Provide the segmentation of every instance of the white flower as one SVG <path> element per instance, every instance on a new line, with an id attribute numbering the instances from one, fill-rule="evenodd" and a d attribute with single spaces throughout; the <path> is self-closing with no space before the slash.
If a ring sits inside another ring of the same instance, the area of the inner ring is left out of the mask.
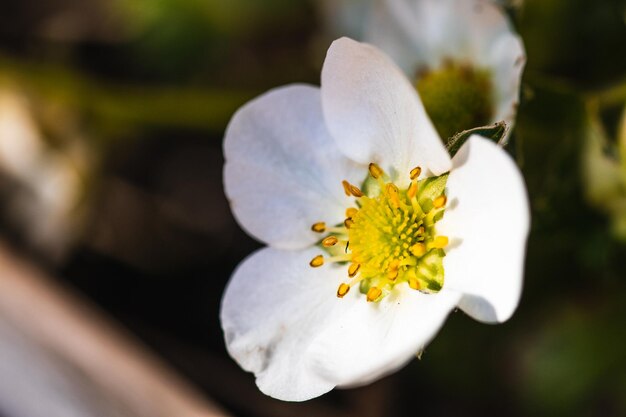
<path id="1" fill-rule="evenodd" d="M 458 118 L 458 112 L 451 109 L 450 103 L 437 104 L 444 100 L 448 90 L 457 97 L 449 97 L 465 104 L 465 109 L 473 107 L 474 123 L 482 121 L 482 125 L 505 120 L 510 129 L 513 125 L 519 100 L 520 81 L 525 60 L 525 53 L 521 39 L 514 32 L 507 18 L 497 6 L 488 0 L 379 0 L 374 3 L 371 20 L 366 31 L 365 39 L 388 53 L 410 78 L 414 79 L 427 109 L 438 129 L 440 124 L 451 123 L 450 131 L 454 130 L 454 117 Z M 464 87 L 458 80 L 450 80 L 456 72 L 469 79 Z M 487 101 L 479 102 L 481 91 L 488 94 Z M 460 125 L 464 129 L 476 127 Z"/>
<path id="2" fill-rule="evenodd" d="M 269 396 L 285 400 L 299 401 L 316 397 L 334 388 L 358 385 L 372 381 L 406 364 L 433 336 L 456 305 L 475 318 L 488 323 L 506 320 L 517 306 L 521 290 L 524 250 L 529 224 L 528 204 L 523 180 L 513 160 L 502 149 L 484 138 L 473 135 L 451 160 L 427 116 L 417 94 L 400 70 L 376 48 L 343 37 L 330 46 L 323 69 L 321 89 L 305 85 L 292 85 L 272 90 L 242 107 L 232 119 L 226 131 L 224 183 L 235 216 L 245 230 L 270 246 L 251 255 L 238 267 L 226 289 L 220 314 L 228 352 L 245 370 L 255 373 L 258 387 Z M 440 188 L 435 198 L 426 198 L 426 181 L 442 185 L 447 177 L 447 193 Z M 359 197 L 363 182 L 370 197 Z"/>

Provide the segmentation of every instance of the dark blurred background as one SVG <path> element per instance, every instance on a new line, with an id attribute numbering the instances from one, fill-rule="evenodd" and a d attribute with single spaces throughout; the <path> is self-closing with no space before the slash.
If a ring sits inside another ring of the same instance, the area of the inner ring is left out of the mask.
<path id="1" fill-rule="evenodd" d="M 603 155 L 619 164 L 619 156 L 612 152 L 619 140 L 619 122 L 626 99 L 626 1 L 532 0 L 504 4 L 526 46 L 528 57 L 516 130 L 509 148 L 524 172 L 532 204 L 533 226 L 529 242 L 524 293 L 518 310 L 511 320 L 500 326 L 481 325 L 457 311 L 418 361 L 370 386 L 353 390 L 340 390 L 303 404 L 280 403 L 258 393 L 252 376 L 239 369 L 225 351 L 218 315 L 221 293 L 236 264 L 261 245 L 242 232 L 233 219 L 222 190 L 222 136 L 231 114 L 244 102 L 270 88 L 292 82 L 319 83 L 319 72 L 330 41 L 343 34 L 359 36 L 359 25 L 341 16 L 358 16 L 359 1 L 269 0 L 2 0 L 0 10 L 0 237 L 112 316 L 234 416 L 341 415 L 366 416 L 450 416 L 521 415 L 626 416 L 626 239 L 613 228 L 615 213 L 586 198 L 591 165 L 586 163 L 585 146 L 592 123 L 602 128 Z"/>

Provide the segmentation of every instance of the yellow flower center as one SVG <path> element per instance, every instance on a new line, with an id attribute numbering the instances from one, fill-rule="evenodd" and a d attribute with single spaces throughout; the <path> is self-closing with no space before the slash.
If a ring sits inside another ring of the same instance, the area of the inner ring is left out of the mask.
<path id="1" fill-rule="evenodd" d="M 410 172 L 411 182 L 408 188 L 400 189 L 392 182 L 385 181 L 386 175 L 378 165 L 370 164 L 369 170 L 371 178 L 365 181 L 365 192 L 346 181 L 342 182 L 347 197 L 355 197 L 355 207 L 348 207 L 343 225 L 328 228 L 322 221 L 313 225 L 311 230 L 321 233 L 330 233 L 319 242 L 331 257 L 318 255 L 310 263 L 311 267 L 320 267 L 326 262 L 348 263 L 347 274 L 350 281 L 340 284 L 336 295 L 341 298 L 347 294 L 351 287 L 358 284 L 368 301 L 377 301 L 400 283 L 407 283 L 411 288 L 425 292 L 435 292 L 440 290 L 443 284 L 443 272 L 442 259 L 445 255 L 444 249 L 448 244 L 448 237 L 436 235 L 435 224 L 443 215 L 447 199 L 443 192 L 448 175 L 417 181 L 422 169 L 416 168 Z"/>
<path id="2" fill-rule="evenodd" d="M 495 112 L 492 91 L 491 77 L 488 71 L 474 68 L 465 64 L 456 64 L 449 62 L 439 69 L 432 71 L 424 71 L 418 74 L 415 84 L 427 112 L 441 137 L 445 139 L 450 137 L 459 132 L 491 123 Z"/>

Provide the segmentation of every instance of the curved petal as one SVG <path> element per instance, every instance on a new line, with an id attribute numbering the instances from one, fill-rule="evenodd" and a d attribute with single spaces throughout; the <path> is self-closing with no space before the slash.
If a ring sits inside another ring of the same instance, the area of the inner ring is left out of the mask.
<path id="1" fill-rule="evenodd" d="M 334 310 L 338 307 L 336 294 L 337 287 L 346 274 L 345 269 L 328 267 L 312 268 L 307 263 L 320 252 L 313 248 L 298 252 L 288 252 L 265 247 L 249 257 L 237 268 L 226 289 L 221 306 L 221 321 L 229 354 L 246 370 L 255 373 L 258 388 L 267 395 L 287 401 L 303 401 L 320 395 L 333 389 L 336 384 L 312 371 L 307 362 L 307 350 L 312 341 L 336 314 Z"/>
<path id="2" fill-rule="evenodd" d="M 394 370 L 403 365 L 432 338 L 459 299 L 461 295 L 444 291 L 435 295 L 425 295 L 404 286 L 377 303 L 368 303 L 363 295 L 355 288 L 342 299 L 336 297 L 337 286 L 347 278 L 347 268 L 328 265 L 313 269 L 308 266 L 308 261 L 319 252 L 312 248 L 297 252 L 285 252 L 267 247 L 255 253 L 240 265 L 226 289 L 221 310 L 221 319 L 228 351 L 244 369 L 255 373 L 257 385 L 266 394 L 283 400 L 300 401 L 318 396 L 337 386 L 364 384 Z"/>
<path id="3" fill-rule="evenodd" d="M 341 153 L 326 129 L 322 115 L 319 89 L 311 86 L 293 85 L 272 90 L 246 104 L 234 115 L 227 128 L 224 141 L 224 152 L 226 161 L 224 169 L 224 181 L 225 191 L 236 219 L 247 232 L 260 240 L 279 248 L 295 249 L 306 247 L 319 239 L 319 235 L 309 230 L 312 224 L 319 221 L 325 221 L 331 224 L 341 223 L 345 216 L 345 209 L 349 203 L 344 194 L 341 181 L 345 179 L 357 183 L 363 180 L 367 172 L 366 167 L 358 167 Z"/>
<path id="4" fill-rule="evenodd" d="M 399 369 L 412 359 L 433 338 L 461 297 L 459 292 L 443 290 L 436 294 L 424 294 L 411 289 L 405 284 L 400 284 L 388 295 L 377 303 L 367 303 L 356 290 L 352 296 L 352 306 L 341 313 L 324 331 L 315 341 L 310 351 L 313 368 L 322 375 L 334 380 L 338 386 L 357 386 L 366 384 Z"/>
<path id="5" fill-rule="evenodd" d="M 499 147 L 487 139 L 475 135 L 470 138 L 453 159 L 453 167 L 447 183 L 449 205 L 442 220 L 437 223 L 437 232 L 450 237 L 451 244 L 443 261 L 445 272 L 445 287 L 465 293 L 459 305 L 467 313 L 476 319 L 485 322 L 502 322 L 510 317 L 518 304 L 522 286 L 525 249 L 530 220 L 528 199 L 522 176 L 514 161 Z"/>
<path id="6" fill-rule="evenodd" d="M 344 37 L 333 42 L 328 51 L 322 72 L 322 102 L 324 114 L 329 130 L 340 148 L 349 158 L 361 163 L 376 162 L 402 181 L 408 182 L 408 172 L 417 165 L 438 175 L 450 169 L 450 158 L 427 115 L 416 91 L 399 69 L 381 52 L 373 47 Z"/>
<path id="7" fill-rule="evenodd" d="M 508 133 L 500 142 L 503 146 L 508 142 L 508 138 L 514 124 L 519 102 L 519 97 L 522 74 L 526 60 L 524 48 L 521 38 L 518 36 L 511 33 L 502 36 L 492 47 L 489 56 L 486 60 L 492 72 L 494 87 L 494 95 L 495 109 L 494 121 L 506 121 L 508 128 Z"/>

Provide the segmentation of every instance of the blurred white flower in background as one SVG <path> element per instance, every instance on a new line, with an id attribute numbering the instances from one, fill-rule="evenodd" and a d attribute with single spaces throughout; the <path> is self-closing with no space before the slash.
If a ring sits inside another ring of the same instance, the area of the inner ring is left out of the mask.
<path id="1" fill-rule="evenodd" d="M 82 152 L 69 153 L 66 149 L 57 149 L 46 139 L 36 121 L 28 98 L 17 88 L 3 86 L 0 90 L 0 191 L 2 199 L 0 207 L 30 243 L 34 247 L 53 259 L 62 256 L 74 238 L 76 227 L 80 220 L 79 202 L 84 188 L 77 163 L 83 156 Z"/>
<path id="2" fill-rule="evenodd" d="M 370 21 L 364 38 L 388 53 L 415 83 L 427 110 L 442 136 L 450 136 L 459 131 L 504 120 L 510 128 L 514 122 L 519 101 L 520 82 L 525 61 L 525 53 L 521 38 L 514 31 L 505 14 L 493 2 L 486 0 L 380 0 L 374 3 Z"/>
<path id="3" fill-rule="evenodd" d="M 506 122 L 509 134 L 503 137 L 503 144 L 507 141 L 516 116 L 522 73 L 526 58 L 523 44 L 498 4 L 512 6 L 509 2 L 494 2 L 487 0 L 341 0 L 321 2 L 322 15 L 332 34 L 354 36 L 376 45 L 388 54 L 403 70 L 418 90 L 427 111 L 441 136 L 447 138 L 460 131 L 501 121 Z"/>
<path id="4" fill-rule="evenodd" d="M 234 116 L 226 130 L 224 182 L 233 213 L 244 229 L 269 246 L 251 255 L 237 268 L 223 296 L 221 320 L 229 353 L 245 370 L 255 373 L 258 387 L 266 394 L 283 400 L 300 401 L 316 397 L 338 386 L 347 387 L 368 383 L 401 367 L 428 343 L 456 305 L 481 322 L 502 322 L 515 311 L 521 293 L 525 247 L 529 224 L 528 202 L 523 179 L 513 160 L 499 147 L 485 138 L 472 135 L 451 159 L 428 118 L 415 90 L 397 66 L 375 47 L 343 38 L 331 44 L 322 72 L 322 87 L 295 85 L 275 89 L 243 106 Z"/>

